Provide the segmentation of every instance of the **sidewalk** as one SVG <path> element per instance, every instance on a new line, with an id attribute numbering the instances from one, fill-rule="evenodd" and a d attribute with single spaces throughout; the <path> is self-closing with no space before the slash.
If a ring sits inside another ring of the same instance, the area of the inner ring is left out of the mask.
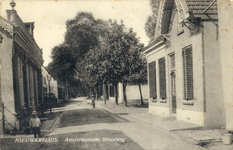
<path id="1" fill-rule="evenodd" d="M 43 136 L 47 134 L 52 132 L 55 129 L 59 122 L 61 117 L 60 113 L 57 112 L 49 114 L 49 112 L 45 112 L 45 116 L 47 117 L 41 118 L 40 117 L 41 121 L 41 135 Z M 29 133 L 31 134 L 19 134 L 11 135 L 5 134 L 1 135 L 1 138 L 34 138 L 34 137 L 33 133 Z"/>
<path id="2" fill-rule="evenodd" d="M 233 145 L 224 145 L 222 142 L 221 138 L 221 134 L 224 130 L 225 129 L 206 130 L 202 129 L 202 127 L 198 125 L 181 121 L 173 119 L 173 118 L 170 119 L 166 117 L 157 116 L 155 115 L 149 114 L 148 109 L 149 108 L 136 108 L 131 106 L 127 107 L 126 107 L 122 104 L 116 105 L 115 102 L 110 100 L 109 102 L 108 100 L 106 105 L 103 101 L 96 101 L 97 107 L 101 107 L 106 110 L 114 114 L 118 114 L 119 116 L 124 117 L 126 113 L 129 116 L 152 125 L 157 128 L 159 128 L 165 130 L 169 132 L 175 137 L 182 140 L 190 142 L 193 144 L 202 146 L 202 147 L 210 149 L 232 150 L 233 149 Z"/>
<path id="3" fill-rule="evenodd" d="M 47 120 L 43 121 L 42 120 L 41 130 L 42 136 L 48 133 L 51 133 L 56 127 L 58 125 L 61 118 L 61 113 L 57 112 L 53 112 L 52 114 L 48 114 L 48 116 Z"/>
<path id="4" fill-rule="evenodd" d="M 71 146 L 71 150 L 74 147 L 80 147 L 80 149 L 99 149 L 103 150 L 114 149 L 126 149 L 130 150 L 137 149 L 146 149 L 151 150 L 160 149 L 193 150 L 199 150 L 204 149 L 198 145 L 194 145 L 182 140 L 178 139 L 174 137 L 168 132 L 154 127 L 150 124 L 146 122 L 140 120 L 131 116 L 133 114 L 145 113 L 148 109 L 145 107 L 139 109 L 129 105 L 129 107 L 112 107 L 108 110 L 101 106 L 105 102 L 97 100 L 96 103 L 96 108 L 93 109 L 90 105 L 90 99 L 82 99 L 82 105 L 86 107 L 85 109 L 82 108 L 75 110 L 64 111 L 59 127 L 55 129 L 52 133 L 48 134 L 48 137 L 52 138 L 54 137 L 58 138 L 60 142 L 56 145 L 47 144 L 43 146 L 50 147 L 54 147 L 66 150 L 67 146 Z M 91 143 L 77 142 L 72 143 L 64 142 L 67 138 L 72 140 L 82 138 L 92 138 L 94 137 L 102 139 L 109 138 L 123 138 L 125 142 L 95 142 Z M 74 101 L 73 106 L 75 107 L 81 103 L 81 99 L 77 97 Z M 110 110 L 116 111 L 116 113 L 111 113 Z M 79 101 L 79 103 L 75 103 L 75 101 Z"/>
<path id="5" fill-rule="evenodd" d="M 198 129 L 202 129 L 202 126 L 195 124 L 190 123 L 177 120 L 175 120 L 175 117 L 172 117 L 172 118 L 160 116 L 149 114 L 148 109 L 147 107 L 143 107 L 139 108 L 139 106 L 135 106 L 137 107 L 131 105 L 127 107 L 126 107 L 122 104 L 117 105 L 112 101 L 107 101 L 107 103 L 106 105 L 102 103 L 99 101 L 96 102 L 99 103 L 100 106 L 112 113 L 115 114 L 121 115 L 122 114 L 126 114 L 137 119 L 148 123 L 155 126 L 156 127 L 163 129 L 170 132 L 173 131 L 185 130 Z"/>

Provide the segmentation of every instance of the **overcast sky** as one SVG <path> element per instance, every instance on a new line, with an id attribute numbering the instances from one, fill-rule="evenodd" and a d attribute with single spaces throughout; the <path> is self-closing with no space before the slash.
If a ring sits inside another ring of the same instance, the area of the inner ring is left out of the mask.
<path id="1" fill-rule="evenodd" d="M 34 37 L 36 41 L 40 48 L 43 48 L 44 67 L 51 61 L 50 57 L 52 48 L 57 45 L 61 44 L 64 40 L 65 26 L 65 22 L 69 19 L 73 19 L 78 12 L 86 11 L 84 12 L 92 12 L 93 16 L 96 18 L 107 20 L 109 19 L 116 20 L 120 23 L 121 18 L 123 20 L 126 27 L 129 28 L 133 28 L 137 35 L 146 46 L 149 40 L 146 36 L 144 29 L 144 25 L 148 16 L 152 13 L 151 10 L 149 0 L 14 0 L 16 4 L 15 10 L 24 22 L 35 22 Z M 1 0 L 1 16 L 6 17 L 6 10 L 11 9 L 11 7 L 9 4 L 12 0 Z"/>

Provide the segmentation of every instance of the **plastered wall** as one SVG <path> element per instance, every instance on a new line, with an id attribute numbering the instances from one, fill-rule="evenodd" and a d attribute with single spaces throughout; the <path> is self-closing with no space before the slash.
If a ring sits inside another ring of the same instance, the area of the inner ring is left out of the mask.
<path id="1" fill-rule="evenodd" d="M 0 58 L 1 56 L 1 87 L 2 97 L 2 101 L 4 104 L 4 106 L 9 110 L 8 112 L 5 108 L 4 114 L 7 119 L 8 122 L 15 126 L 16 120 L 16 118 L 12 113 L 14 114 L 15 112 L 14 92 L 13 83 L 13 71 L 12 64 L 13 46 L 13 39 L 8 37 L 4 34 L 1 33 L 2 37 L 3 37 L 3 41 L 1 44 L 1 53 Z M 13 32 L 13 28 L 12 26 L 8 26 L 5 25 L 3 20 L 3 26 L 6 26 L 6 27 L 8 31 L 9 32 Z"/>

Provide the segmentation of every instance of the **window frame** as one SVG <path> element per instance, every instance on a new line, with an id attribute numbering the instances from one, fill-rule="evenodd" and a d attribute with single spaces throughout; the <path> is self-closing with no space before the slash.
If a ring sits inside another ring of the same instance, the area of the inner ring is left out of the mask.
<path id="1" fill-rule="evenodd" d="M 193 100 L 194 98 L 194 90 L 193 73 L 193 52 L 192 45 L 190 45 L 182 49 L 182 53 L 183 67 L 183 96 L 184 100 L 189 101 L 189 100 Z M 187 60 L 188 59 L 190 60 Z M 188 64 L 189 63 L 191 64 Z M 187 70 L 188 69 L 190 70 Z"/>

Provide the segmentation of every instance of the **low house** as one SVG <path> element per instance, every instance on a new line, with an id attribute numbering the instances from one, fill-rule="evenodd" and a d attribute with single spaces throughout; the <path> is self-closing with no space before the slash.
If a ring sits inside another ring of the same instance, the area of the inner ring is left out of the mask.
<path id="1" fill-rule="evenodd" d="M 130 101 L 141 100 L 140 89 L 139 91 L 139 86 L 138 84 L 130 83 L 126 87 L 125 91 L 126 93 L 126 97 L 128 101 Z M 115 89 L 113 85 L 111 84 L 109 84 L 106 89 L 107 95 L 107 99 L 114 101 L 115 101 L 115 95 L 116 97 L 115 90 Z M 118 83 L 117 89 L 118 103 L 124 103 L 123 89 L 123 85 L 122 83 Z M 148 85 L 146 84 L 141 84 L 141 86 L 140 86 L 143 99 L 148 99 Z"/>
<path id="2" fill-rule="evenodd" d="M 34 22 L 23 22 L 14 9 L 15 3 L 11 1 L 12 10 L 7 10 L 7 20 L 0 16 L 0 33 L 1 41 L 0 45 L 1 67 L 1 72 L 0 76 L 1 82 L 1 95 L 1 101 L 4 105 L 2 112 L 3 119 L 2 122 L 3 128 L 7 130 L 20 130 L 24 128 L 22 127 L 28 126 L 28 119 L 33 111 L 37 110 L 36 111 L 40 114 L 42 99 L 42 82 L 41 65 L 43 64 L 42 51 L 39 47 L 35 41 L 33 34 L 34 26 Z"/>
<path id="3" fill-rule="evenodd" d="M 53 102 L 57 102 L 58 96 L 58 84 L 57 82 L 49 73 L 43 66 L 41 69 L 42 70 L 43 86 L 43 105 L 45 108 L 49 108 L 50 107 L 49 105 L 50 103 L 49 99 L 51 99 L 52 103 L 53 104 L 50 104 L 54 106 Z"/>
<path id="4" fill-rule="evenodd" d="M 216 1 L 210 1 L 206 0 L 202 1 L 185 0 L 187 1 L 177 0 L 165 0 L 163 1 L 159 1 L 159 7 L 154 40 L 144 49 L 143 54 L 147 56 L 148 70 L 149 97 L 149 113 L 162 116 L 176 118 L 176 119 L 200 125 L 204 128 L 218 128 L 225 125 L 225 119 L 223 103 L 222 82 L 221 62 L 220 53 L 218 33 L 218 19 L 217 10 L 218 10 Z"/>

